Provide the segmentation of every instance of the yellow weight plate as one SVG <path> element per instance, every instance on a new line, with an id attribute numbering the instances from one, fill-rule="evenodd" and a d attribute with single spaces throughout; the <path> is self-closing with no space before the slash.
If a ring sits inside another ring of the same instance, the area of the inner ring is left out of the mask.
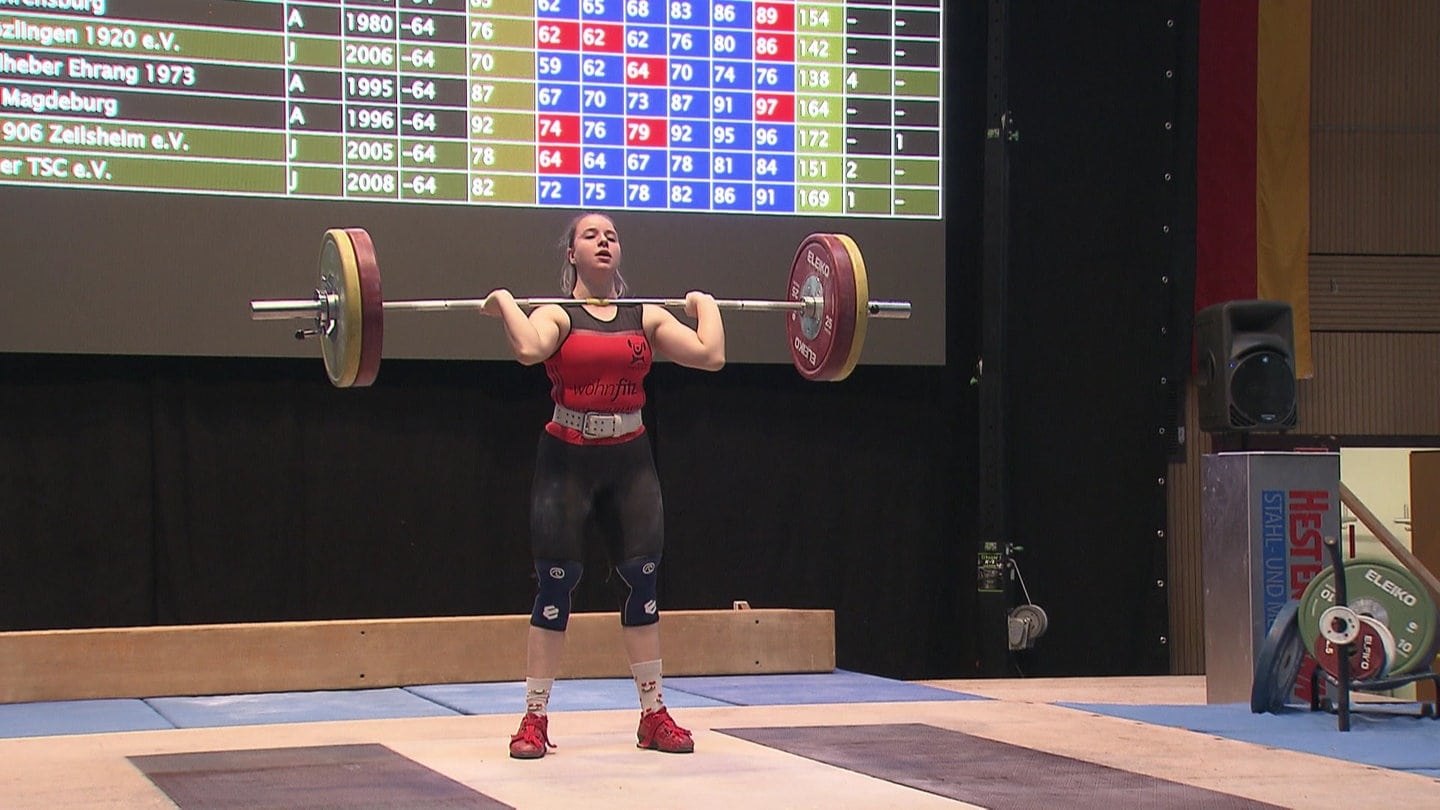
<path id="1" fill-rule="evenodd" d="M 869 298 L 867 274 L 862 254 L 857 244 L 849 235 L 833 234 L 842 244 L 850 259 L 853 281 L 855 315 L 853 336 L 850 344 L 849 351 L 834 380 L 843 380 L 850 374 L 858 363 L 865 340 L 869 315 L 868 310 Z"/>
<path id="2" fill-rule="evenodd" d="M 328 333 L 322 336 L 322 351 L 329 380 L 337 387 L 349 387 L 354 384 L 360 367 L 363 313 L 359 271 L 353 243 L 343 229 L 326 230 L 322 243 L 320 262 L 321 288 L 326 294 L 334 296 L 335 304 L 331 313 L 332 323 Z"/>

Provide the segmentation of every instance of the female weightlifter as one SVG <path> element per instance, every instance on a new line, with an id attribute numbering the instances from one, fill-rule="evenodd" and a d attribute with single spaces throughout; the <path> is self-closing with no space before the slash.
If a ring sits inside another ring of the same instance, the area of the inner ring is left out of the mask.
<path id="1" fill-rule="evenodd" d="M 712 296 L 694 290 L 685 296 L 684 312 L 697 323 L 693 330 L 662 306 L 633 304 L 543 305 L 526 314 L 506 289 L 491 292 L 482 312 L 501 319 L 515 358 L 525 366 L 543 362 L 550 380 L 555 413 L 540 436 L 531 502 L 531 538 L 538 588 L 527 638 L 525 713 L 509 747 L 512 758 L 543 758 L 549 746 L 547 704 L 562 657 L 572 594 L 582 575 L 583 539 L 587 522 L 598 519 L 615 530 L 607 537 L 609 558 L 628 591 L 621 613 L 623 640 L 641 705 L 637 747 L 677 753 L 693 752 L 692 734 L 675 723 L 664 706 L 656 582 L 663 546 L 662 495 L 641 413 L 645 398 L 643 380 L 652 363 L 652 349 L 683 366 L 714 371 L 725 364 L 724 331 L 720 312 Z M 563 241 L 562 290 L 574 299 L 616 299 L 624 295 L 627 286 L 620 273 L 622 248 L 613 220 L 604 214 L 588 213 L 573 220 Z"/>

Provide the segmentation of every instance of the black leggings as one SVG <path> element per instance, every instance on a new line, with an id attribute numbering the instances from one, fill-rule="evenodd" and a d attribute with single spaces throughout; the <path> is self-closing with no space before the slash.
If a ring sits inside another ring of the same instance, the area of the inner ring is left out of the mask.
<path id="1" fill-rule="evenodd" d="M 604 536 L 612 565 L 642 557 L 660 557 L 663 547 L 663 500 L 647 434 L 621 444 L 597 445 L 572 445 L 546 433 L 541 433 L 532 491 L 531 538 L 534 558 L 544 560 L 583 561 L 587 522 L 593 520 Z"/>

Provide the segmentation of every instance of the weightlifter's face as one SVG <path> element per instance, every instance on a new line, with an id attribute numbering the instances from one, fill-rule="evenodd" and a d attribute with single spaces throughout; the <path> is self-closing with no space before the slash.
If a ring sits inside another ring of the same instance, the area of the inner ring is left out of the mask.
<path id="1" fill-rule="evenodd" d="M 619 239 L 612 221 L 604 215 L 592 214 L 584 217 L 577 224 L 575 236 L 570 249 L 570 258 L 580 272 L 584 273 L 602 269 L 613 270 L 619 267 L 621 259 L 621 249 Z"/>

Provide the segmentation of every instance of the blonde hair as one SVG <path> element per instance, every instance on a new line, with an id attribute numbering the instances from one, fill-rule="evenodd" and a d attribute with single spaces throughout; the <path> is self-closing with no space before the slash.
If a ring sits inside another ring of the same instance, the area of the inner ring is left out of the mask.
<path id="1" fill-rule="evenodd" d="M 560 270 L 560 282 L 562 294 L 573 295 L 577 279 L 577 271 L 574 263 L 569 260 L 568 253 L 573 246 L 579 223 L 585 218 L 592 215 L 604 216 L 614 222 L 613 218 L 602 212 L 584 212 L 572 219 L 558 243 L 562 253 L 562 262 Z M 629 286 L 616 266 L 613 297 L 623 297 Z"/>

